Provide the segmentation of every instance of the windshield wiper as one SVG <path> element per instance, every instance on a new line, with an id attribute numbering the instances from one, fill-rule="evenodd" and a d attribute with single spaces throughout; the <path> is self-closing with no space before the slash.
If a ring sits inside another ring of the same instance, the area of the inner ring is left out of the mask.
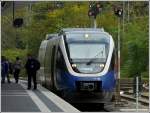
<path id="1" fill-rule="evenodd" d="M 100 53 L 103 54 L 103 51 L 102 51 L 98 53 L 91 59 L 91 60 L 86 63 L 86 65 L 89 65 L 94 62 L 94 60 L 98 59 L 96 58 Z"/>

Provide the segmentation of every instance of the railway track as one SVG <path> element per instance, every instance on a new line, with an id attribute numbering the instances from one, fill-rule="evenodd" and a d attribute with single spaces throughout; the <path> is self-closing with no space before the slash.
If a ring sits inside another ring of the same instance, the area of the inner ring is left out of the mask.
<path id="1" fill-rule="evenodd" d="M 140 97 L 148 100 L 149 98 L 148 91 L 147 94 L 142 93 L 140 96 Z M 124 93 L 128 95 L 133 95 L 133 92 L 131 91 L 127 92 Z"/>
<path id="2" fill-rule="evenodd" d="M 120 88 L 124 93 L 125 94 L 121 94 L 121 98 L 126 100 L 129 101 L 136 102 L 136 97 L 135 99 L 132 89 L 133 91 L 133 79 L 121 79 L 120 84 Z M 142 93 L 140 97 L 139 98 L 139 102 L 140 104 L 145 106 L 149 106 L 149 95 L 146 95 Z M 146 80 L 142 80 L 143 83 L 147 81 Z"/>
<path id="3" fill-rule="evenodd" d="M 149 97 L 145 96 L 141 96 L 140 98 L 139 96 L 139 103 L 145 106 L 149 106 Z M 136 99 L 133 95 L 129 94 L 122 94 L 121 97 L 122 98 L 127 100 L 130 101 L 136 102 Z"/>
<path id="4" fill-rule="evenodd" d="M 72 104 L 73 106 L 82 112 L 109 112 L 113 111 L 112 108 L 108 107 L 106 107 L 105 109 L 104 104 L 92 103 L 82 103 L 78 104 Z"/>
<path id="5" fill-rule="evenodd" d="M 124 91 L 127 91 L 133 89 L 133 83 L 134 85 L 133 80 L 132 78 L 123 78 L 121 79 L 120 80 L 120 89 Z M 142 85 L 144 83 L 148 83 L 148 80 L 142 79 Z M 147 90 L 146 88 L 145 90 Z"/>

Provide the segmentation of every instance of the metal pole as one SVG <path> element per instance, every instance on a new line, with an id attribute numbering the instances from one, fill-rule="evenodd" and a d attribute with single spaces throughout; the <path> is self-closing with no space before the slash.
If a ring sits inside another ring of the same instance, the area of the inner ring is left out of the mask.
<path id="1" fill-rule="evenodd" d="M 139 92 L 139 88 L 138 83 L 139 85 L 139 79 L 137 75 L 136 80 L 136 110 L 138 113 L 138 100 Z"/>
<path id="2" fill-rule="evenodd" d="M 32 3 L 30 2 L 27 9 L 27 14 L 28 16 L 27 21 L 27 25 L 28 27 L 31 23 L 31 19 L 32 11 Z M 28 40 L 27 43 L 26 48 L 28 52 L 29 47 Z"/>
<path id="3" fill-rule="evenodd" d="M 32 7 L 32 3 L 30 1 L 29 8 L 29 23 L 31 23 L 31 19 Z"/>
<path id="4" fill-rule="evenodd" d="M 26 20 L 28 20 L 27 24 L 29 25 L 31 22 L 31 16 L 32 10 L 31 12 L 32 7 L 32 3 L 30 2 L 28 6 L 28 10 L 27 11 L 28 15 L 28 19 Z"/>
<path id="5" fill-rule="evenodd" d="M 15 1 L 13 1 L 13 6 L 12 4 L 13 8 L 13 22 L 14 20 L 14 15 L 15 5 Z"/>
<path id="6" fill-rule="evenodd" d="M 120 101 L 120 28 L 121 20 L 122 19 L 118 18 L 118 74 L 117 87 L 117 96 L 118 98 L 117 99 L 119 103 Z"/>
<path id="7" fill-rule="evenodd" d="M 12 4 L 13 8 L 13 24 L 14 26 L 15 14 L 15 1 L 13 1 L 13 6 Z M 17 28 L 15 28 L 15 32 L 16 42 L 16 48 L 18 48 L 18 39 L 17 32 Z"/>
<path id="8" fill-rule="evenodd" d="M 129 18 L 130 15 L 129 14 L 130 9 L 129 2 L 128 0 L 128 23 L 129 21 L 130 16 Z"/>
<path id="9" fill-rule="evenodd" d="M 118 70 L 118 77 L 120 80 L 120 23 L 121 21 L 119 17 L 118 28 L 118 65 L 119 69 Z"/>
<path id="10" fill-rule="evenodd" d="M 94 28 L 97 28 L 96 18 L 94 16 Z"/>
<path id="11" fill-rule="evenodd" d="M 125 24 L 124 26 L 125 22 L 125 1 L 123 1 L 123 14 L 122 25 L 123 23 L 122 28 L 122 42 L 123 42 L 124 36 L 124 28 Z M 123 43 L 120 43 L 122 44 L 123 45 Z M 121 22 L 120 21 L 120 23 L 121 23 Z M 123 47 L 123 46 L 122 46 L 122 47 Z"/>

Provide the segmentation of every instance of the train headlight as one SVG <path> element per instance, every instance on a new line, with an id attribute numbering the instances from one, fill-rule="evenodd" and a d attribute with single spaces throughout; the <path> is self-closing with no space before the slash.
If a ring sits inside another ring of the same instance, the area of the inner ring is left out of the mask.
<path id="1" fill-rule="evenodd" d="M 104 64 L 100 64 L 100 66 L 99 64 L 100 68 L 104 68 Z"/>
<path id="2" fill-rule="evenodd" d="M 85 34 L 85 38 L 89 38 L 89 35 L 87 34 Z"/>
<path id="3" fill-rule="evenodd" d="M 77 65 L 76 64 L 72 64 L 72 67 L 77 67 Z"/>

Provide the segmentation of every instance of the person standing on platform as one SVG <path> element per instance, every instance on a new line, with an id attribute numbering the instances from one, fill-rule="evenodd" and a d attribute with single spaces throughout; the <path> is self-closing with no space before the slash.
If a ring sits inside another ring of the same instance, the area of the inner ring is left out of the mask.
<path id="1" fill-rule="evenodd" d="M 34 87 L 34 89 L 37 89 L 37 85 L 36 76 L 37 70 L 39 70 L 40 66 L 40 64 L 38 60 L 33 57 L 31 56 L 33 55 L 28 54 L 27 56 L 28 58 L 26 63 L 25 66 L 28 76 L 28 88 L 26 89 L 31 89 L 31 79 L 33 79 Z"/>
<path id="2" fill-rule="evenodd" d="M 9 75 L 12 75 L 13 73 L 13 65 L 11 61 L 9 59 Z"/>
<path id="3" fill-rule="evenodd" d="M 17 84 L 19 80 L 19 75 L 22 65 L 21 61 L 19 57 L 16 57 L 16 60 L 14 64 L 14 77 Z"/>
<path id="4" fill-rule="evenodd" d="M 10 64 L 9 66 L 9 61 L 6 57 L 6 69 L 5 67 L 6 71 L 6 75 L 8 83 L 10 83 L 9 70 Z"/>
<path id="5" fill-rule="evenodd" d="M 5 77 L 7 77 L 7 80 L 9 84 L 10 82 L 10 81 L 8 77 L 9 65 L 7 61 L 6 62 L 6 58 L 7 57 L 3 56 L 1 58 L 1 79 L 2 77 L 1 83 L 5 83 Z"/>

